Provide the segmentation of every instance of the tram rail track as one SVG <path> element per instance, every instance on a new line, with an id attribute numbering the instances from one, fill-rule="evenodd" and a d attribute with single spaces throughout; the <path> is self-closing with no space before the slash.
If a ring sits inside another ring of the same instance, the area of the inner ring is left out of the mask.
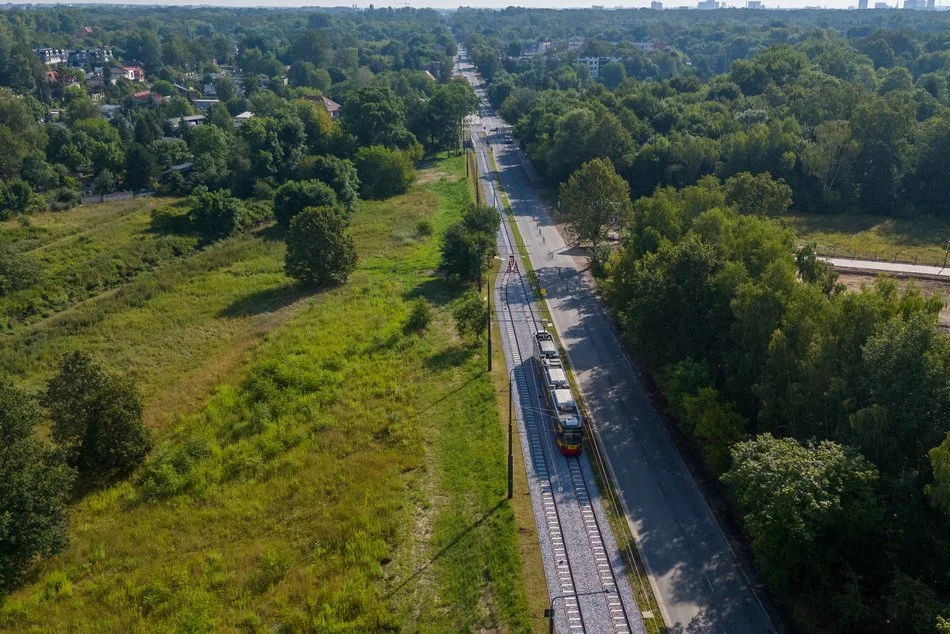
<path id="1" fill-rule="evenodd" d="M 514 259 L 497 282 L 505 316 L 504 323 L 509 355 L 516 386 L 520 417 L 528 443 L 528 450 L 540 490 L 540 504 L 543 520 L 555 560 L 557 598 L 563 602 L 563 622 L 571 634 L 610 632 L 617 634 L 630 634 L 635 631 L 622 595 L 612 555 L 608 550 L 601 523 L 594 507 L 594 499 L 579 457 L 558 456 L 552 445 L 547 413 L 540 400 L 534 376 L 527 367 L 532 361 L 532 352 L 525 358 L 516 327 L 518 322 L 526 324 L 532 334 L 544 326 L 532 306 L 535 298 L 525 275 L 521 256 L 517 248 L 487 160 L 482 156 L 486 172 L 491 178 L 492 199 L 502 215 L 502 254 Z M 578 507 L 588 553 L 574 553 L 592 559 L 599 592 L 579 592 L 572 559 L 571 547 L 567 541 L 557 498 L 558 493 Z M 580 597 L 603 593 L 603 602 L 589 602 L 584 606 Z M 561 477 L 570 480 L 571 486 L 557 488 L 556 481 Z M 566 460 L 567 473 L 559 472 L 559 458 Z M 595 615 L 590 612 L 596 610 L 603 613 Z M 554 452 L 549 461 L 548 452 Z"/>

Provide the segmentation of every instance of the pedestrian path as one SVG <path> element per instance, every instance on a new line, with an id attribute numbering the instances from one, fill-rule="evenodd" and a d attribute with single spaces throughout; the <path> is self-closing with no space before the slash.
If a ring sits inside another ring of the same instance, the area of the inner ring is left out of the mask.
<path id="1" fill-rule="evenodd" d="M 911 276 L 926 277 L 936 277 L 950 279 L 950 268 L 946 267 L 877 261 L 842 258 L 823 258 L 837 269 L 852 269 L 865 270 L 871 272 L 878 272 L 893 273 Z"/>

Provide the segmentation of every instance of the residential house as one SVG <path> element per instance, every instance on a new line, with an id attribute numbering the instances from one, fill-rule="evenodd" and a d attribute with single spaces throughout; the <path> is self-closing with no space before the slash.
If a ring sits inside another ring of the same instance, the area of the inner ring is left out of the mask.
<path id="1" fill-rule="evenodd" d="M 68 59 L 69 51 L 65 49 L 41 48 L 34 51 L 41 62 L 46 65 L 53 65 L 65 63 Z"/>
<path id="2" fill-rule="evenodd" d="M 145 74 L 143 69 L 137 65 L 131 65 L 127 66 L 122 66 L 117 74 L 121 77 L 125 78 L 132 82 L 143 81 Z"/>
<path id="3" fill-rule="evenodd" d="M 336 102 L 324 96 L 321 97 L 321 102 L 326 109 L 332 119 L 337 119 L 341 116 L 342 110 L 342 106 Z"/>
<path id="4" fill-rule="evenodd" d="M 203 115 L 191 115 L 181 117 L 169 118 L 167 121 L 168 125 L 175 131 L 184 127 L 195 127 L 206 123 L 206 117 Z"/>
<path id="5" fill-rule="evenodd" d="M 135 102 L 143 104 L 159 104 L 163 102 L 165 98 L 164 96 L 156 92 L 146 90 L 134 93 L 132 97 Z"/>
<path id="6" fill-rule="evenodd" d="M 583 46 L 585 42 L 585 37 L 576 36 L 568 39 L 567 47 L 569 51 L 575 51 L 580 50 Z"/>
<path id="7" fill-rule="evenodd" d="M 249 111 L 245 111 L 233 117 L 233 123 L 235 127 L 239 127 L 249 120 L 254 117 L 253 113 Z"/>
<path id="8" fill-rule="evenodd" d="M 204 112 L 210 109 L 211 106 L 216 103 L 222 103 L 217 99 L 195 99 L 192 104 L 198 109 Z"/>
<path id="9" fill-rule="evenodd" d="M 99 109 L 104 118 L 108 120 L 112 120 L 117 116 L 122 113 L 123 107 L 119 105 L 109 104 L 104 104 L 99 106 Z"/>

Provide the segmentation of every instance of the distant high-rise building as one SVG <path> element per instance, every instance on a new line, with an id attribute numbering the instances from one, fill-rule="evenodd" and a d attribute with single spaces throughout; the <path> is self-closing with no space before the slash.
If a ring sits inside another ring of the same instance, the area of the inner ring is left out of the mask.
<path id="1" fill-rule="evenodd" d="M 858 7 L 859 10 L 864 10 L 868 9 L 868 0 L 859 0 Z"/>
<path id="2" fill-rule="evenodd" d="M 663 8 L 663 3 L 657 0 L 652 0 L 651 3 L 651 9 L 656 10 L 662 10 Z"/>
<path id="3" fill-rule="evenodd" d="M 719 8 L 719 3 L 715 0 L 700 0 L 697 5 L 697 8 L 701 10 L 711 10 Z"/>
<path id="4" fill-rule="evenodd" d="M 874 7 L 874 9 L 886 9 L 893 8 L 888 3 L 884 2 L 875 2 Z"/>
<path id="5" fill-rule="evenodd" d="M 762 9 L 764 8 L 762 0 L 748 0 L 747 5 L 747 9 Z"/>

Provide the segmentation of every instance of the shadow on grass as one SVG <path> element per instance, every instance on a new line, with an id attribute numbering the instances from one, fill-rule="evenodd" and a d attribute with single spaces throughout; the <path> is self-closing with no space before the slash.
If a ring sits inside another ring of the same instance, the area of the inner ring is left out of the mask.
<path id="1" fill-rule="evenodd" d="M 462 294 L 464 289 L 450 280 L 440 276 L 434 275 L 425 281 L 419 284 L 404 294 L 404 299 L 410 301 L 420 296 L 432 305 L 443 306 L 451 302 L 457 298 Z"/>
<path id="2" fill-rule="evenodd" d="M 455 367 L 459 367 L 467 362 L 476 351 L 473 347 L 458 345 L 454 345 L 430 356 L 424 360 L 424 364 L 427 369 L 436 371 L 440 371 Z"/>
<path id="3" fill-rule="evenodd" d="M 386 601 L 390 599 L 400 592 L 427 570 L 430 566 L 441 558 L 493 515 L 505 504 L 505 500 L 499 500 L 492 508 L 481 516 L 474 522 L 458 534 L 446 545 L 438 551 L 435 555 L 387 594 L 385 597 Z"/>
<path id="4" fill-rule="evenodd" d="M 314 292 L 313 290 L 290 284 L 255 292 L 240 298 L 218 313 L 218 317 L 237 318 L 273 312 L 290 304 Z"/>
<path id="5" fill-rule="evenodd" d="M 252 231 L 253 235 L 267 242 L 275 242 L 284 241 L 285 237 L 285 232 L 284 228 L 274 222 L 273 224 L 268 225 L 257 228 Z"/>
<path id="6" fill-rule="evenodd" d="M 162 235 L 181 235 L 185 236 L 194 235 L 198 235 L 194 229 L 188 216 L 187 211 L 182 211 L 179 207 L 175 212 L 167 208 L 161 207 L 153 210 L 150 215 L 150 223 L 147 231 Z"/>

